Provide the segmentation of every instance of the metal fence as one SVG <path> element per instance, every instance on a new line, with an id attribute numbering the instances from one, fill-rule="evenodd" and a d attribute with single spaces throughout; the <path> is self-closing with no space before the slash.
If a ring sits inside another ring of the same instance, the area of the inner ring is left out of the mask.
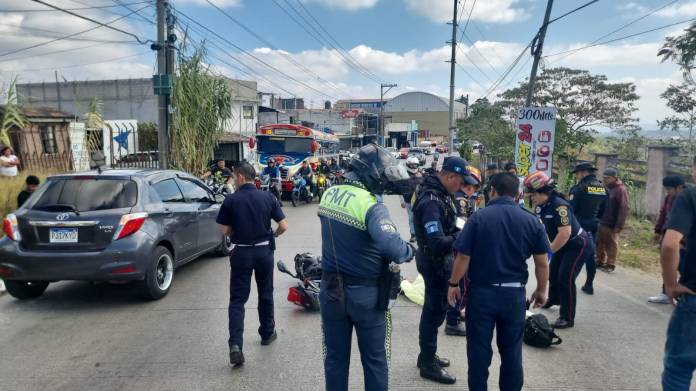
<path id="1" fill-rule="evenodd" d="M 103 150 L 107 165 L 112 168 L 159 168 L 159 154 L 156 148 L 156 132 L 140 129 L 136 121 L 106 121 L 101 137 L 97 136 L 92 139 L 102 139 L 102 145 L 97 148 L 92 147 L 93 150 Z"/>

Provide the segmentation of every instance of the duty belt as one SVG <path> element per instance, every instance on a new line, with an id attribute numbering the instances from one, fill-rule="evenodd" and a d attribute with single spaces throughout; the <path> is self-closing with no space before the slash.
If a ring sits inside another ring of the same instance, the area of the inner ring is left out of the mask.
<path id="1" fill-rule="evenodd" d="M 270 241 L 266 241 L 262 242 L 254 244 L 235 244 L 236 246 L 243 247 L 255 247 L 268 246 L 270 243 Z"/>
<path id="2" fill-rule="evenodd" d="M 322 277 L 328 277 L 339 276 L 345 285 L 369 286 L 373 287 L 374 286 L 378 286 L 379 282 L 379 278 L 365 278 L 350 276 L 348 275 L 329 272 L 324 272 Z"/>

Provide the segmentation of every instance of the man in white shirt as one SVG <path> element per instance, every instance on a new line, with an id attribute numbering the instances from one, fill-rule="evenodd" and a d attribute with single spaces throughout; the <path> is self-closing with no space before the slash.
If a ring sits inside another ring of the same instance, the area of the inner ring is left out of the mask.
<path id="1" fill-rule="evenodd" d="M 18 157 L 14 155 L 12 149 L 8 146 L 4 146 L 0 154 L 0 176 L 4 176 L 13 177 L 18 175 L 18 166 L 20 165 L 20 161 Z"/>

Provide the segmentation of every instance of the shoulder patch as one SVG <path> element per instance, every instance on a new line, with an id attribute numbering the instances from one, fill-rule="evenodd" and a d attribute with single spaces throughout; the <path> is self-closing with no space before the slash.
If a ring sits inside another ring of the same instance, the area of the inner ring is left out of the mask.
<path id="1" fill-rule="evenodd" d="M 556 211 L 560 217 L 560 221 L 561 225 L 566 226 L 570 224 L 569 217 L 568 207 L 564 205 L 562 205 L 558 207 L 557 206 Z"/>
<path id="2" fill-rule="evenodd" d="M 381 230 L 386 233 L 393 233 L 397 232 L 397 228 L 396 227 L 390 220 L 386 219 L 383 219 L 379 221 L 379 225 Z"/>
<path id="3" fill-rule="evenodd" d="M 424 227 L 427 234 L 431 234 L 440 231 L 439 225 L 439 221 L 431 221 L 425 223 Z"/>

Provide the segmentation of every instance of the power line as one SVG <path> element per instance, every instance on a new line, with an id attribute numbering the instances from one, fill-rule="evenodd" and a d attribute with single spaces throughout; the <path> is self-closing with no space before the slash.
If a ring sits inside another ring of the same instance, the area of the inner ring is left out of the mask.
<path id="1" fill-rule="evenodd" d="M 3 70 L 3 72 L 10 72 L 14 73 L 25 72 L 44 71 L 49 70 L 58 70 L 72 68 L 78 68 L 83 67 L 116 61 L 135 57 L 139 57 L 150 53 L 152 52 L 148 50 L 148 51 L 126 56 L 112 58 L 100 61 L 88 63 L 82 63 L 65 66 L 57 67 L 36 68 L 32 69 L 8 70 Z"/>
<path id="2" fill-rule="evenodd" d="M 326 34 L 347 56 L 351 58 L 356 65 L 363 69 L 370 74 L 374 76 L 378 79 L 382 79 L 381 77 L 368 69 L 364 66 L 354 57 L 342 46 L 340 44 L 319 21 L 303 4 L 300 0 L 296 0 L 300 6 L 310 17 Z"/>
<path id="3" fill-rule="evenodd" d="M 182 16 L 211 34 L 217 37 L 245 55 L 274 71 L 282 75 L 286 78 L 293 81 L 299 85 L 301 85 L 316 92 L 320 95 L 336 100 L 336 98 L 309 85 L 289 75 L 284 72 L 260 59 L 222 36 L 189 16 L 179 11 L 175 11 L 177 14 Z"/>
<path id="4" fill-rule="evenodd" d="M 676 3 L 681 0 L 673 0 L 663 5 L 650 11 L 644 15 L 629 22 L 612 31 L 601 36 L 589 43 L 594 44 L 605 38 L 606 38 L 618 32 L 623 30 L 640 21 L 658 12 L 663 9 Z M 569 56 L 568 54 L 560 58 L 556 59 L 551 62 L 558 62 Z"/>
<path id="5" fill-rule="evenodd" d="M 58 50 L 31 55 L 0 60 L 0 63 L 26 59 L 45 56 L 62 53 L 87 49 L 104 45 L 101 43 L 95 43 L 89 45 L 73 48 Z"/>
<path id="6" fill-rule="evenodd" d="M 657 31 L 678 25 L 694 21 L 696 20 L 695 18 L 688 19 L 666 25 L 654 28 L 636 33 L 605 41 L 599 42 L 574 49 L 553 53 L 543 57 L 551 57 L 569 53 L 573 53 L 590 48 L 615 42 Z"/>
<path id="7" fill-rule="evenodd" d="M 104 24 L 99 22 L 100 25 L 84 30 L 61 37 L 48 41 L 9 51 L 8 52 L 0 53 L 0 57 L 3 57 L 12 54 L 32 49 L 38 47 L 43 46 L 62 40 L 68 39 L 81 34 L 95 30 L 104 26 L 101 25 L 107 25 L 109 28 L 108 24 L 114 23 L 127 17 L 129 15 L 125 15 Z M 33 0 L 38 1 L 40 0 Z M 131 35 L 130 33 L 127 34 Z"/>
<path id="8" fill-rule="evenodd" d="M 532 45 L 533 41 L 531 41 L 520 53 L 510 65 L 500 78 L 499 78 L 497 82 L 495 83 L 489 88 L 484 96 L 486 98 L 502 83 L 516 66 L 527 51 Z"/>
<path id="9" fill-rule="evenodd" d="M 474 42 L 470 39 L 468 35 L 464 35 L 464 38 L 468 41 L 471 46 L 470 47 L 474 49 L 479 55 L 487 64 L 492 70 L 498 74 L 498 76 L 501 76 L 501 73 L 497 71 L 497 70 L 486 57 L 476 46 Z"/>
<path id="10" fill-rule="evenodd" d="M 592 0 L 564 14 L 549 21 L 547 24 L 550 24 L 565 17 L 570 15 L 583 9 L 593 4 L 598 2 L 600 0 Z"/>
<path id="11" fill-rule="evenodd" d="M 476 64 L 471 58 L 461 47 L 462 46 L 456 46 L 459 50 L 474 67 L 486 78 L 489 82 L 494 83 L 494 81 Z"/>
<path id="12" fill-rule="evenodd" d="M 368 79 L 377 83 L 381 83 L 381 80 L 377 77 L 363 70 L 352 62 L 349 58 L 337 49 L 328 41 L 320 39 L 317 34 L 323 38 L 323 37 L 314 26 L 301 15 L 291 4 L 287 3 L 288 6 L 299 16 L 304 19 L 307 26 L 300 21 L 276 0 L 272 0 L 275 5 L 280 9 L 308 34 L 322 46 L 334 47 L 337 52 L 329 51 L 332 55 L 342 57 L 344 63 Z M 307 27 L 308 26 L 313 29 L 316 33 L 312 33 Z"/>
<path id="13" fill-rule="evenodd" d="M 129 11 L 134 11 L 136 16 L 137 16 L 142 20 L 152 25 L 156 25 L 155 21 L 141 14 L 140 11 L 135 11 L 126 4 L 121 0 L 111 0 L 115 3 L 120 6 L 121 6 Z"/>
<path id="14" fill-rule="evenodd" d="M 478 82 L 465 68 L 458 63 L 455 63 L 470 79 L 484 91 L 486 90 L 486 87 L 485 87 Z"/>
<path id="15" fill-rule="evenodd" d="M 472 16 L 476 3 L 477 0 L 474 0 L 472 6 L 468 15 L 468 17 L 464 27 L 462 30 L 459 42 L 462 42 L 463 38 Z"/>
<path id="16" fill-rule="evenodd" d="M 297 61 L 288 54 L 280 50 L 267 40 L 229 14 L 217 6 L 209 0 L 206 0 L 208 4 L 225 16 L 258 40 L 269 47 L 271 49 L 276 51 L 280 54 L 287 60 L 306 73 L 311 75 L 318 80 L 323 82 L 340 94 L 343 95 L 348 95 L 331 82 L 322 78 L 317 74 Z"/>
<path id="17" fill-rule="evenodd" d="M 137 40 L 139 44 L 155 43 L 151 40 L 142 41 L 137 35 L 115 27 L 109 25 L 117 20 L 112 21 L 108 23 L 103 23 L 93 19 L 73 12 L 53 5 L 46 2 L 42 0 L 31 0 L 33 1 L 64 12 L 77 17 L 91 22 L 115 31 L 131 36 Z M 148 7 L 149 5 L 141 8 L 141 10 Z M 138 11 L 133 11 L 130 16 Z"/>
<path id="18" fill-rule="evenodd" d="M 24 26 L 5 23 L 0 23 L 0 26 L 4 26 L 13 27 L 23 30 L 33 31 L 54 34 L 58 34 L 60 35 L 48 36 L 34 36 L 40 38 L 62 38 L 63 36 L 61 32 L 56 31 Z M 138 43 L 133 41 L 117 40 L 109 40 L 90 38 L 84 38 L 72 37 L 70 38 L 65 38 L 65 40 L 81 41 L 94 42 L 104 43 L 127 44 L 133 44 L 137 45 Z M 5 32 L 4 35 L 17 35 L 19 34 L 14 34 Z M 26 38 L 26 35 L 19 35 L 22 36 Z"/>
<path id="19" fill-rule="evenodd" d="M 45 12 L 60 12 L 59 10 L 53 9 L 6 9 L 2 9 L 0 12 L 7 13 L 22 13 Z M 104 9 L 120 7 L 122 5 L 104 5 L 102 6 L 88 6 L 76 8 L 66 8 L 66 10 L 72 11 L 91 10 Z M 138 5 L 148 3 L 147 1 L 138 1 L 140 2 L 124 3 L 123 5 L 129 5 L 127 6 Z"/>

